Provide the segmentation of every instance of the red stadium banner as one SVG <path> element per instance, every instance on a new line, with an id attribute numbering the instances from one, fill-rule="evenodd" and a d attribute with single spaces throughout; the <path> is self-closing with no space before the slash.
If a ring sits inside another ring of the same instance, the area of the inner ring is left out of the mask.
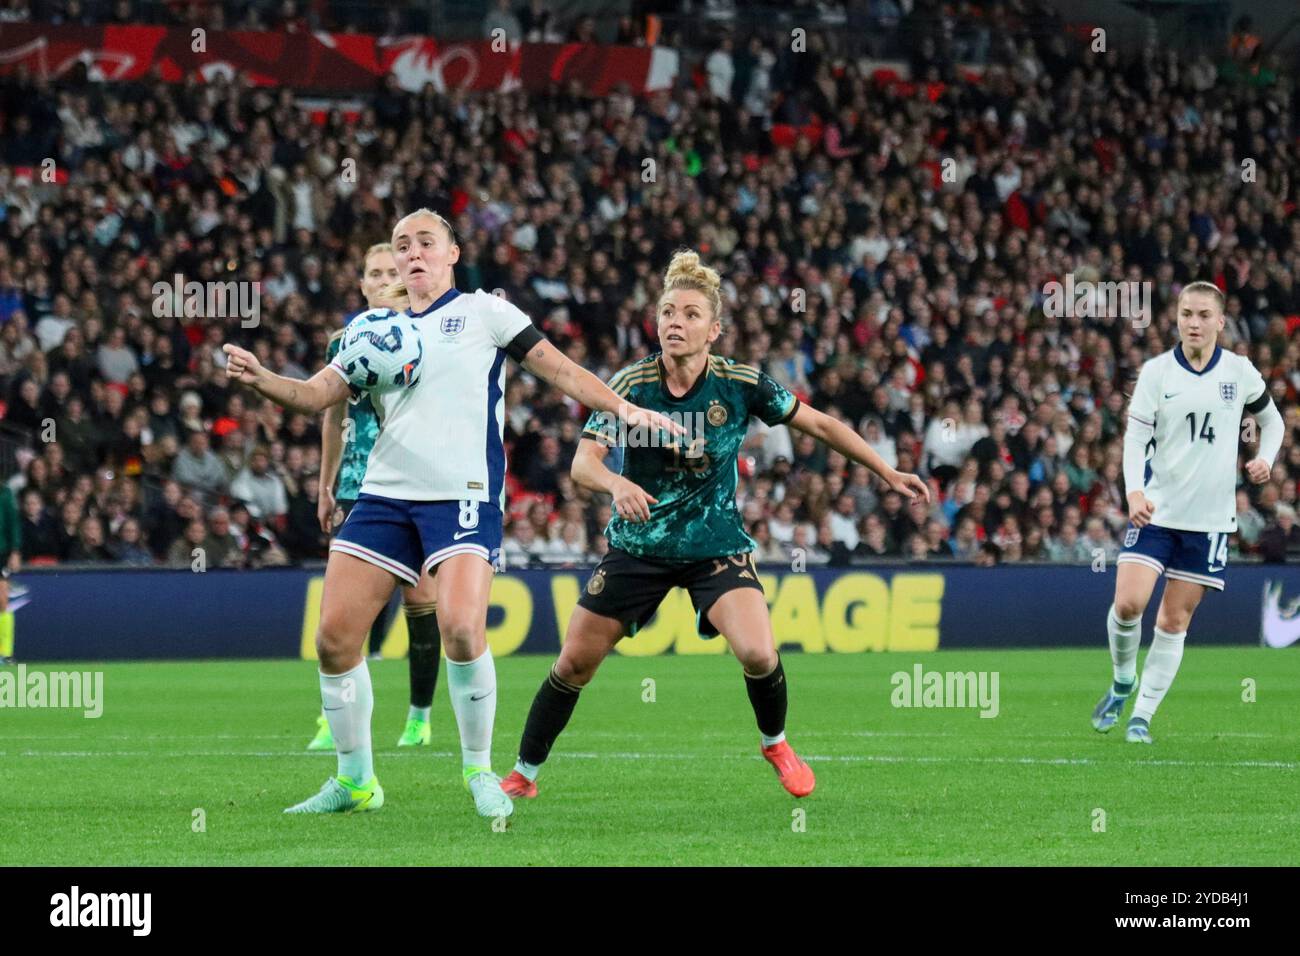
<path id="1" fill-rule="evenodd" d="M 620 88 L 638 96 L 669 87 L 676 77 L 677 57 L 670 49 L 579 44 L 521 44 L 495 52 L 490 41 L 444 42 L 432 37 L 381 38 L 356 34 L 208 31 L 200 45 L 189 30 L 141 26 L 82 27 L 23 24 L 0 24 L 0 76 L 23 70 L 56 80 L 81 69 L 92 82 L 132 81 L 154 77 L 172 83 L 193 77 L 207 83 L 220 76 L 245 75 L 254 85 L 341 92 L 373 91 L 389 73 L 408 91 L 417 91 L 432 83 L 436 90 L 545 90 L 549 85 L 577 83 L 582 89 L 600 96 Z"/>

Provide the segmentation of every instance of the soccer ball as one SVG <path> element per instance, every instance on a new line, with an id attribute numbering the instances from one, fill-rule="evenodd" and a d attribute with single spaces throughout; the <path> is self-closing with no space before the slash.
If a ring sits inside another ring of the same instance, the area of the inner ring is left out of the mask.
<path id="1" fill-rule="evenodd" d="M 423 346 L 418 329 L 408 316 L 386 308 L 376 308 L 358 315 L 345 328 L 337 358 L 349 382 L 354 388 L 364 391 L 378 391 L 413 387 L 418 383 L 422 367 Z"/>

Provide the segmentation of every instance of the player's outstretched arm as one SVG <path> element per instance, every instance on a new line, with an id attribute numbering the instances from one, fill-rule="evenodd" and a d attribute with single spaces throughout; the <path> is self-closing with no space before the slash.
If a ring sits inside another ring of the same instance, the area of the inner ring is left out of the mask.
<path id="1" fill-rule="evenodd" d="M 880 477 L 889 487 L 910 499 L 921 495 L 927 502 L 931 500 L 929 488 L 921 478 L 914 474 L 900 472 L 890 466 L 867 444 L 865 440 L 845 423 L 813 408 L 802 402 L 788 425 L 810 435 L 854 461 L 863 464 Z"/>
<path id="2" fill-rule="evenodd" d="M 247 350 L 231 344 L 225 344 L 222 349 L 228 357 L 227 372 L 228 380 L 248 385 L 278 404 L 293 411 L 313 414 L 344 401 L 349 395 L 349 389 L 341 377 L 327 367 L 305 382 L 275 374 L 264 368 L 253 354 Z"/>
<path id="3" fill-rule="evenodd" d="M 653 429 L 661 429 L 672 435 L 681 435 L 685 433 L 684 427 L 661 413 L 641 408 L 625 400 L 593 374 L 575 363 L 552 345 L 548 340 L 542 339 L 529 350 L 522 363 L 528 371 L 558 388 L 572 398 L 591 409 L 615 414 L 632 427 L 642 426 Z"/>
<path id="4" fill-rule="evenodd" d="M 593 491 L 609 494 L 613 497 L 613 508 L 618 515 L 633 522 L 646 521 L 650 518 L 650 504 L 657 504 L 658 500 L 632 481 L 610 470 L 604 463 L 609 451 L 608 447 L 600 442 L 589 438 L 583 438 L 579 443 L 571 468 L 570 474 L 576 484 Z"/>

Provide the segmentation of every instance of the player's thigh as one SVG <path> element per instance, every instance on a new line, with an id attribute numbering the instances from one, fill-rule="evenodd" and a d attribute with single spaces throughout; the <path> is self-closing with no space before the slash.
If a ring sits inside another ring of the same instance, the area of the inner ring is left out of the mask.
<path id="1" fill-rule="evenodd" d="M 575 607 L 569 622 L 560 656 L 555 665 L 556 674 L 562 681 L 584 687 L 593 677 L 600 664 L 625 632 L 625 624 L 618 619 L 598 614 L 579 605 Z"/>
<path id="2" fill-rule="evenodd" d="M 451 661 L 464 662 L 474 660 L 486 649 L 486 620 L 494 568 L 480 554 L 462 553 L 447 558 L 436 565 L 435 574 L 437 613 L 439 627 L 446 655 Z"/>
<path id="3" fill-rule="evenodd" d="M 747 673 L 756 676 L 768 674 L 775 668 L 778 660 L 766 597 L 761 590 L 749 587 L 736 587 L 719 596 L 707 610 L 709 620 L 727 642 Z"/>
<path id="4" fill-rule="evenodd" d="M 419 583 L 415 587 L 407 586 L 403 587 L 402 593 L 403 601 L 407 606 L 414 606 L 435 604 L 437 599 L 437 579 L 433 574 L 425 573 L 421 575 Z"/>
<path id="5" fill-rule="evenodd" d="M 1160 605 L 1157 613 L 1156 626 L 1162 630 L 1171 633 L 1178 633 L 1186 631 L 1196 609 L 1203 598 L 1207 589 L 1204 585 L 1188 581 L 1169 578 L 1166 582 Z"/>
<path id="6" fill-rule="evenodd" d="M 340 551 L 331 551 L 327 563 L 316 642 L 322 670 L 328 673 L 338 673 L 350 669 L 360 662 L 362 646 L 376 617 L 387 602 L 397 584 L 397 579 L 389 572 L 369 562 Z"/>
<path id="7" fill-rule="evenodd" d="M 1114 603 L 1118 615 L 1126 621 L 1141 617 L 1145 612 L 1160 576 L 1160 572 L 1149 565 L 1132 561 L 1125 561 L 1117 564 Z"/>

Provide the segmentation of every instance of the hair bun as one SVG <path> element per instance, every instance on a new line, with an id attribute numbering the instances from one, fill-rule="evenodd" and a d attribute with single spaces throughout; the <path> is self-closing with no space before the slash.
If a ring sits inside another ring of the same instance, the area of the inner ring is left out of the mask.
<path id="1" fill-rule="evenodd" d="M 717 271 L 702 264 L 698 253 L 691 250 L 681 250 L 674 254 L 665 275 L 665 287 L 670 287 L 679 283 L 688 283 L 704 287 L 700 290 L 709 293 L 718 290 L 721 284 L 721 278 Z"/>
<path id="2" fill-rule="evenodd" d="M 698 253 L 688 249 L 683 249 L 674 253 L 664 276 L 664 294 L 680 289 L 689 289 L 701 292 L 710 302 L 714 319 L 721 319 L 721 277 L 717 271 L 703 264 Z"/>

